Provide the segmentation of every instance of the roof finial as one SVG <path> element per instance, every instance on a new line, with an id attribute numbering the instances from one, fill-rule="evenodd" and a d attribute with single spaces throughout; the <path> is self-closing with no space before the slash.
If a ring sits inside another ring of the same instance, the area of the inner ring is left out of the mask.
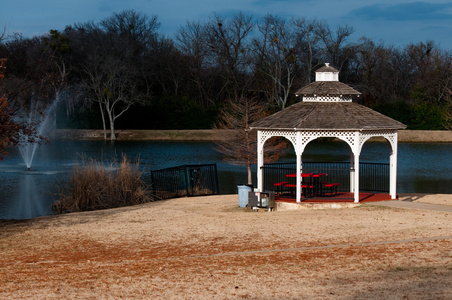
<path id="1" fill-rule="evenodd" d="M 329 67 L 330 63 L 325 63 L 326 67 Z"/>

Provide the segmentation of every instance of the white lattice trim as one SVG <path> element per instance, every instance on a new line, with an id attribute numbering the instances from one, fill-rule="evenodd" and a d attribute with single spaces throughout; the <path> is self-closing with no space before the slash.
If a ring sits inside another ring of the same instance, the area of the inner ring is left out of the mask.
<path id="1" fill-rule="evenodd" d="M 397 130 L 369 130 L 365 131 L 343 130 L 320 130 L 318 131 L 314 130 L 306 131 L 284 130 L 260 130 L 259 141 L 261 145 L 264 145 L 267 140 L 273 137 L 284 137 L 290 141 L 296 151 L 302 153 L 309 142 L 319 138 L 328 137 L 337 138 L 347 143 L 355 154 L 359 154 L 365 142 L 373 137 L 383 137 L 391 144 L 391 148 L 395 149 L 397 141 Z"/>
<path id="2" fill-rule="evenodd" d="M 263 146 L 267 140 L 273 137 L 283 137 L 289 140 L 293 145 L 296 150 L 297 146 L 297 132 L 295 131 L 275 130 L 261 130 L 260 133 L 260 141 L 259 141 Z"/>
<path id="3" fill-rule="evenodd" d="M 303 99 L 304 102 L 352 102 L 352 97 L 347 95 L 343 96 L 333 96 L 325 95 L 319 96 L 315 95 L 313 96 L 304 96 Z"/>
<path id="4" fill-rule="evenodd" d="M 360 133 L 360 137 L 359 146 L 361 151 L 362 147 L 366 141 L 373 137 L 382 137 L 386 139 L 390 144 L 392 149 L 395 149 L 397 141 L 397 130 L 371 130 L 367 131 L 363 131 Z"/>
<path id="5" fill-rule="evenodd" d="M 260 130 L 259 141 L 261 145 L 264 145 L 267 140 L 273 137 L 283 137 L 289 140 L 293 145 L 296 152 L 301 151 L 301 154 L 304 150 L 304 149 L 308 143 L 318 138 L 327 137 L 339 138 L 347 143 L 353 149 L 356 143 L 355 144 L 356 131 L 334 131 L 336 130 L 318 131 L 313 130 L 311 131 L 277 130 Z"/>

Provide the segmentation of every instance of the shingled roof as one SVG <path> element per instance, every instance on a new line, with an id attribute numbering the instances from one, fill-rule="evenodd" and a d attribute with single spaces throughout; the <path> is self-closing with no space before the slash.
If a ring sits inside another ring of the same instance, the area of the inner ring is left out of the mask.
<path id="1" fill-rule="evenodd" d="M 308 100 L 290 106 L 285 109 L 252 124 L 251 129 L 295 130 L 378 130 L 391 129 L 396 130 L 406 128 L 406 125 L 362 105 L 352 102 L 352 96 L 358 96 L 362 94 L 349 86 L 339 81 L 338 76 L 338 70 L 327 64 L 316 71 L 316 81 L 302 88 L 296 92 L 296 95 L 307 96 Z"/>
<path id="2" fill-rule="evenodd" d="M 370 130 L 393 129 L 405 129 L 405 125 L 397 121 L 360 104 L 349 102 L 300 102 L 289 107 L 252 124 L 251 129 L 267 129 L 290 130 Z"/>
<path id="3" fill-rule="evenodd" d="M 298 90 L 295 94 L 297 96 L 320 95 L 337 96 L 344 95 L 354 95 L 358 96 L 362 94 L 351 87 L 339 81 L 316 81 Z"/>

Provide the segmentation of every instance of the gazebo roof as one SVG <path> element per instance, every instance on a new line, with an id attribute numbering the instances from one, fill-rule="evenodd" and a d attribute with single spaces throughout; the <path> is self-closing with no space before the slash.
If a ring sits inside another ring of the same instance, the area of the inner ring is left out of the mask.
<path id="1" fill-rule="evenodd" d="M 338 70 L 327 64 L 316 71 L 316 81 L 302 88 L 296 92 L 296 95 L 300 95 L 305 97 L 304 101 L 290 106 L 278 112 L 252 124 L 250 129 L 291 130 L 332 130 L 336 131 L 347 130 L 384 130 L 388 129 L 395 130 L 407 128 L 405 125 L 371 109 L 362 105 L 352 102 L 352 96 L 358 96 L 362 94 L 349 86 L 339 81 Z"/>
<path id="2" fill-rule="evenodd" d="M 393 129 L 405 129 L 405 125 L 397 121 L 360 104 L 349 102 L 300 102 L 289 107 L 252 124 L 251 129 L 267 129 L 290 130 L 370 130 Z"/>
<path id="3" fill-rule="evenodd" d="M 351 87 L 339 81 L 316 81 L 298 90 L 295 94 L 296 96 L 319 95 L 337 96 L 338 95 L 354 95 L 358 96 L 362 94 Z"/>

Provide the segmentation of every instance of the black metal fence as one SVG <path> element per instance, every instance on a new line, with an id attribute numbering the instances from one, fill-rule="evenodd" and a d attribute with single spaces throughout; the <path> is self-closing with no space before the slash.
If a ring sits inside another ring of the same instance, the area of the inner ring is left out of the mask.
<path id="1" fill-rule="evenodd" d="M 324 180 L 332 183 L 339 183 L 338 191 L 345 192 L 350 192 L 350 162 L 304 162 L 302 172 L 305 173 L 327 173 L 328 175 Z M 379 163 L 360 163 L 360 190 L 371 192 L 389 192 L 389 164 Z M 273 183 L 287 182 L 295 185 L 296 178 L 285 176 L 288 174 L 292 174 L 296 173 L 296 163 L 272 163 L 263 165 L 264 185 L 264 190 L 275 190 L 284 191 L 284 186 L 275 187 Z"/>
<path id="2" fill-rule="evenodd" d="M 154 196 L 158 199 L 164 199 L 189 196 L 198 196 L 219 194 L 219 186 L 217 169 L 216 164 L 205 164 L 203 165 L 185 165 L 159 170 L 151 171 L 152 188 L 154 192 Z"/>

